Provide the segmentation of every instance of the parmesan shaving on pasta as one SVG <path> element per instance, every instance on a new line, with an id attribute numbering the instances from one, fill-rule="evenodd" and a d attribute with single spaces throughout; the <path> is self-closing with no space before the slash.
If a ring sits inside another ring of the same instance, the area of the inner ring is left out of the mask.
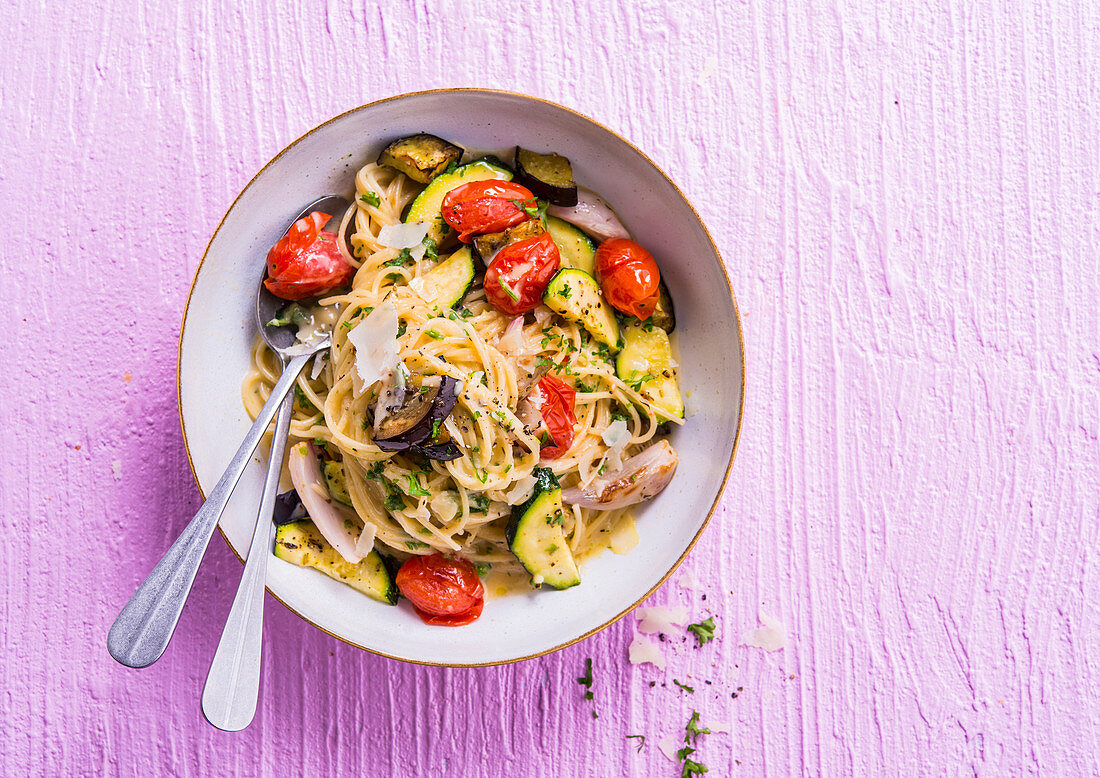
<path id="1" fill-rule="evenodd" d="M 787 637 L 785 627 L 776 619 L 761 611 L 759 617 L 763 626 L 746 631 L 741 637 L 741 644 L 762 649 L 768 651 L 776 651 L 784 647 Z"/>
<path id="2" fill-rule="evenodd" d="M 357 373 L 364 386 L 369 386 L 387 376 L 398 362 L 398 352 L 397 333 L 399 324 L 397 312 L 393 304 L 387 301 L 377 307 L 348 332 L 347 339 L 355 348 L 355 364 Z"/>

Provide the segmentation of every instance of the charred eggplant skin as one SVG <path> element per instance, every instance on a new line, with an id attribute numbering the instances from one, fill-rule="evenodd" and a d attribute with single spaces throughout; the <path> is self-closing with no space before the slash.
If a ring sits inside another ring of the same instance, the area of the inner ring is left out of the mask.
<path id="1" fill-rule="evenodd" d="M 528 219 L 501 232 L 475 236 L 472 241 L 475 251 L 484 265 L 488 266 L 497 252 L 509 244 L 540 235 L 546 231 L 540 219 Z"/>
<path id="2" fill-rule="evenodd" d="M 675 312 L 673 302 L 671 296 L 663 279 L 659 283 L 659 300 L 650 320 L 654 325 L 670 333 L 675 329 Z"/>
<path id="3" fill-rule="evenodd" d="M 458 162 L 464 153 L 464 149 L 437 136 L 427 133 L 421 133 L 395 140 L 383 149 L 377 160 L 377 164 L 389 167 L 402 173 L 418 183 L 426 184 L 453 164 Z"/>
<path id="4" fill-rule="evenodd" d="M 434 448 L 430 446 L 424 446 L 432 436 L 434 422 L 441 422 L 449 416 L 457 402 L 459 381 L 450 376 L 442 376 L 438 390 L 433 396 L 430 408 L 423 414 L 415 425 L 401 434 L 383 439 L 375 439 L 374 443 L 382 450 L 387 452 L 404 451 L 416 446 L 427 449 Z M 450 453 L 441 448 L 439 454 Z"/>
<path id="5" fill-rule="evenodd" d="M 578 202 L 577 188 L 568 158 L 555 153 L 541 154 L 516 146 L 514 159 L 515 181 L 530 189 L 536 196 L 547 200 L 553 205 L 568 207 L 576 206 Z"/>

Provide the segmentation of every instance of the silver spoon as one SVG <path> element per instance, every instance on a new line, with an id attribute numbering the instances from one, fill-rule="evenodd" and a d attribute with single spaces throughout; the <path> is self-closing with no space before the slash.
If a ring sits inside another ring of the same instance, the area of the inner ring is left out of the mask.
<path id="1" fill-rule="evenodd" d="M 202 696 L 202 709 L 205 717 L 213 726 L 226 731 L 238 731 L 248 726 L 254 717 L 258 699 L 262 648 L 263 609 L 267 566 L 274 539 L 273 508 L 277 493 L 294 402 L 293 395 L 288 393 L 280 408 L 272 441 L 263 493 L 241 580 L 208 673 Z M 268 292 L 261 280 L 256 300 L 256 324 L 262 336 L 269 346 L 283 357 L 285 371 L 287 357 L 283 350 L 293 343 L 295 335 L 288 327 L 266 326 L 286 302 Z M 342 213 L 348 203 L 339 197 L 342 205 L 322 207 L 329 199 L 322 203 L 314 203 L 309 210 L 321 210 L 327 213 Z M 330 344 L 329 336 L 323 342 L 324 348 Z"/>
<path id="2" fill-rule="evenodd" d="M 284 360 L 284 371 L 272 390 L 268 399 L 223 474 L 198 512 L 120 612 L 109 632 L 107 644 L 110 655 L 124 665 L 135 668 L 148 667 L 163 654 L 174 631 L 210 539 L 235 487 L 260 441 L 300 373 L 314 354 L 330 344 L 327 338 L 306 353 L 291 356 L 284 353 L 293 343 L 296 335 L 287 328 L 269 328 L 261 325 L 260 329 L 268 343 Z M 336 214 L 347 207 L 347 200 L 330 194 L 309 204 L 294 221 L 315 210 Z M 266 325 L 282 304 L 261 283 L 258 291 L 257 312 L 269 305 L 271 315 L 261 321 Z"/>

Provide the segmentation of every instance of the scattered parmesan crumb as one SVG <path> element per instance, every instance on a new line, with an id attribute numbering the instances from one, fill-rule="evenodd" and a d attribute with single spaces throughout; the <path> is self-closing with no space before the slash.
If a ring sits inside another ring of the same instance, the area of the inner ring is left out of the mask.
<path id="1" fill-rule="evenodd" d="M 111 463 L 111 468 L 115 479 L 120 481 L 122 473 L 122 465 L 121 460 L 113 460 Z"/>
<path id="2" fill-rule="evenodd" d="M 759 616 L 762 626 L 745 632 L 741 637 L 741 644 L 762 649 L 768 651 L 775 651 L 783 648 L 786 643 L 786 631 L 782 623 L 762 611 Z"/>
<path id="3" fill-rule="evenodd" d="M 666 668 L 666 659 L 659 646 L 641 635 L 636 633 L 628 649 L 630 663 L 634 665 L 650 663 L 662 670 Z"/>
<path id="4" fill-rule="evenodd" d="M 688 609 L 683 606 L 668 607 L 662 606 L 647 608 L 639 608 L 637 612 L 639 622 L 638 631 L 645 634 L 652 634 L 672 632 L 674 627 L 681 626 L 688 621 Z"/>
<path id="5" fill-rule="evenodd" d="M 667 758 L 675 762 L 678 762 L 677 752 L 680 747 L 680 740 L 670 733 L 658 741 L 658 747 Z"/>
<path id="6" fill-rule="evenodd" d="M 684 569 L 677 582 L 681 588 L 694 591 L 700 590 L 699 584 L 693 572 L 689 569 Z"/>

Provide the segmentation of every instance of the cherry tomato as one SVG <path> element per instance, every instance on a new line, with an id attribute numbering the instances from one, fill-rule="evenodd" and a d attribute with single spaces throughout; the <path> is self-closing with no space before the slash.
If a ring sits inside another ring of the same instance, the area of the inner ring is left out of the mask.
<path id="1" fill-rule="evenodd" d="M 555 445 L 542 447 L 540 458 L 545 461 L 555 459 L 565 454 L 574 442 L 574 427 L 576 423 L 575 408 L 576 393 L 574 389 L 553 375 L 545 375 L 534 388 L 538 396 L 534 399 Z"/>
<path id="2" fill-rule="evenodd" d="M 484 286 L 487 299 L 500 311 L 513 315 L 523 314 L 532 311 L 540 304 L 544 291 L 560 266 L 560 256 L 556 245 L 548 232 L 510 244 L 498 252 L 487 269 L 484 280 Z"/>
<path id="3" fill-rule="evenodd" d="M 448 192 L 442 201 L 441 212 L 446 222 L 456 230 L 460 241 L 468 243 L 473 235 L 500 232 L 530 218 L 529 214 L 515 203 L 519 202 L 527 207 L 533 207 L 538 203 L 531 191 L 516 183 L 497 180 L 484 180 L 463 184 Z"/>
<path id="4" fill-rule="evenodd" d="M 402 565 L 396 577 L 397 586 L 424 621 L 430 624 L 457 626 L 471 622 L 480 616 L 484 602 L 484 589 L 473 564 L 461 558 L 448 558 L 439 553 L 426 556 L 413 556 Z"/>
<path id="5" fill-rule="evenodd" d="M 612 238 L 599 245 L 595 257 L 595 273 L 603 293 L 612 306 L 618 310 L 644 320 L 652 314 L 658 302 L 660 274 L 656 263 L 651 254 L 637 243 L 624 238 Z"/>
<path id="6" fill-rule="evenodd" d="M 355 270 L 344 258 L 336 244 L 337 236 L 322 229 L 331 217 L 321 212 L 314 212 L 293 224 L 285 236 L 274 245 L 267 255 L 268 278 L 263 282 L 271 293 L 283 299 L 298 300 L 319 296 L 350 282 Z"/>

